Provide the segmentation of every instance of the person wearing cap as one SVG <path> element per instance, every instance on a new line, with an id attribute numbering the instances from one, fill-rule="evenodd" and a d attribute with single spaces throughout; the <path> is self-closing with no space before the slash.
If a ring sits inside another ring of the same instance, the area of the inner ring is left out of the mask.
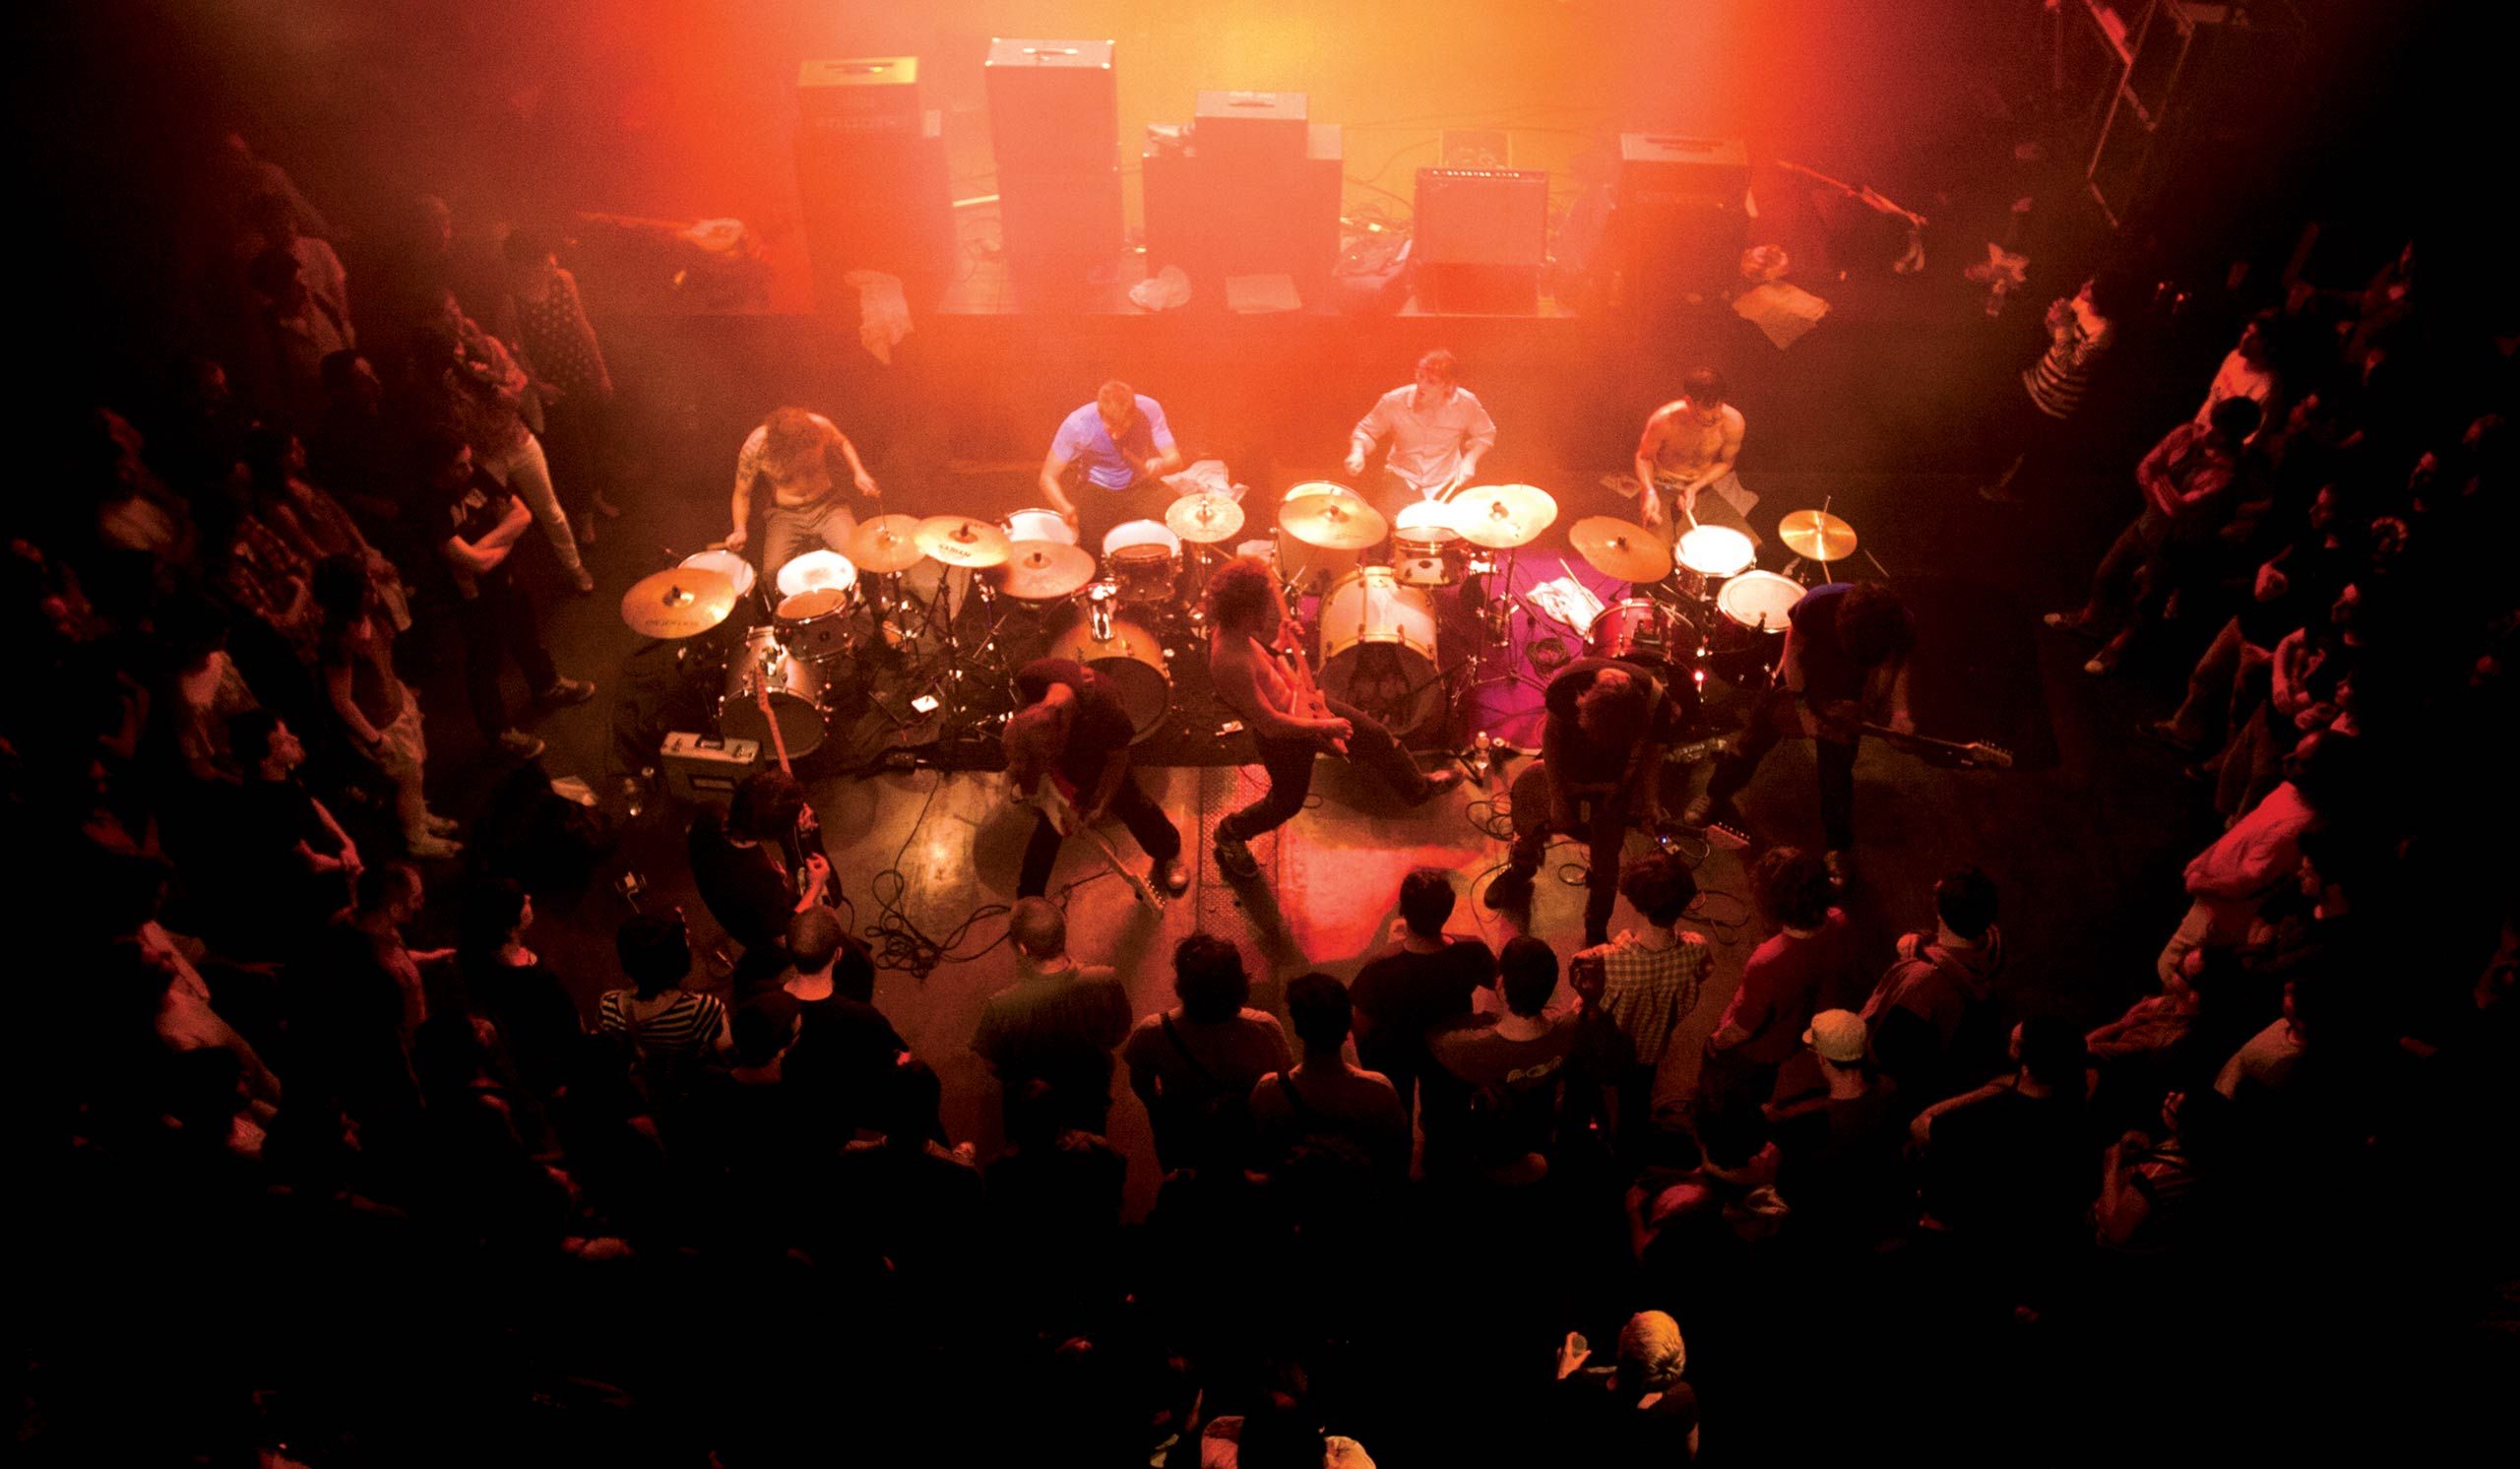
<path id="1" fill-rule="evenodd" d="M 1896 1223 L 1891 1209 L 1901 1129 L 1894 1082 L 1876 1072 L 1869 1057 L 1870 1031 L 1861 1015 L 1845 1008 L 1819 1011 L 1801 1037 L 1815 1067 L 1811 1086 L 1791 1091 L 1782 1080 L 1778 1098 L 1766 1108 L 1782 1155 L 1780 1189 L 1824 1229 L 1857 1233 L 1869 1241 L 1887 1233 Z"/>
<path id="2" fill-rule="evenodd" d="M 1648 1309 L 1634 1313 L 1620 1329 L 1615 1367 L 1606 1375 L 1582 1371 L 1591 1351 L 1579 1333 L 1569 1332 L 1557 1352 L 1557 1377 L 1562 1431 L 1556 1439 L 1576 1461 L 1621 1465 L 1683 1464 L 1694 1458 L 1699 1446 L 1699 1405 L 1693 1387 L 1682 1379 L 1688 1355 L 1677 1321 L 1666 1311 Z"/>

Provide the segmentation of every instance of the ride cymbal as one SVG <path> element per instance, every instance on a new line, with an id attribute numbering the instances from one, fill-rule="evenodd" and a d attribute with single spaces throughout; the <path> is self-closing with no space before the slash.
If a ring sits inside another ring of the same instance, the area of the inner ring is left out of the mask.
<path id="1" fill-rule="evenodd" d="M 1380 512 L 1353 497 L 1323 493 L 1285 502 L 1279 513 L 1279 526 L 1302 543 L 1324 549 L 1362 549 L 1378 543 L 1388 535 L 1388 523 Z"/>
<path id="2" fill-rule="evenodd" d="M 1632 583 L 1651 583 L 1670 575 L 1673 565 L 1670 552 L 1659 536 L 1643 527 L 1611 516 L 1593 516 L 1577 521 L 1570 529 L 1569 542 L 1588 564 L 1606 575 Z"/>
<path id="3" fill-rule="evenodd" d="M 1185 542 L 1203 544 L 1219 543 L 1236 535 L 1244 524 L 1244 514 L 1240 506 L 1230 495 L 1209 491 L 1183 495 L 1166 510 L 1165 525 Z"/>
<path id="4" fill-rule="evenodd" d="M 924 555 L 915 543 L 920 519 L 905 514 L 891 514 L 861 523 L 852 538 L 846 554 L 860 570 L 869 574 L 888 574 L 901 572 L 914 565 Z"/>
<path id="5" fill-rule="evenodd" d="M 1098 567 L 1094 556 L 1080 547 L 1050 541 L 1029 540 L 1010 543 L 1011 553 L 1000 574 L 1000 589 L 1011 599 L 1030 602 L 1054 601 L 1075 595 L 1094 579 Z"/>
<path id="6" fill-rule="evenodd" d="M 1009 557 L 1011 543 L 1005 532 L 994 524 L 962 516 L 933 516 L 919 522 L 915 538 L 919 550 L 949 567 L 982 568 L 1002 565 Z"/>
<path id="7" fill-rule="evenodd" d="M 1528 544 L 1554 521 L 1559 510 L 1552 496 L 1535 485 L 1506 484 L 1468 488 L 1451 498 L 1452 526 L 1470 543 L 1491 549 L 1512 549 Z"/>
<path id="8" fill-rule="evenodd" d="M 724 574 L 691 566 L 672 566 L 640 579 L 624 594 L 620 607 L 623 622 L 640 635 L 664 640 L 681 639 L 714 629 L 726 619 L 738 599 L 733 580 Z"/>
<path id="9" fill-rule="evenodd" d="M 1828 563 L 1843 559 L 1852 553 L 1858 543 L 1857 534 L 1847 521 L 1821 510 L 1809 510 L 1791 513 L 1783 517 L 1779 525 L 1779 539 L 1796 554 L 1806 559 Z"/>

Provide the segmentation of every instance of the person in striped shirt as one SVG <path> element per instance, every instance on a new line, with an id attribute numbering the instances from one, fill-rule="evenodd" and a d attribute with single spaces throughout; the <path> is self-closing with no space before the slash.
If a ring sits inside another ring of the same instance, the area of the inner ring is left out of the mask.
<path id="1" fill-rule="evenodd" d="M 2074 296 L 2052 301 L 2044 319 L 2050 342 L 2043 355 L 2020 375 L 2025 396 L 2015 401 L 1995 431 L 2004 469 L 1994 480 L 1979 489 L 1982 498 L 2011 503 L 2019 498 L 2013 486 L 2026 476 L 2038 479 L 2066 441 L 2059 427 L 2077 414 L 2096 368 L 2116 339 L 2116 326 L 2129 302 L 2132 283 L 2106 272 L 2087 280 Z"/>
<path id="2" fill-rule="evenodd" d="M 727 1010 L 717 997 L 680 989 L 693 964 L 683 918 L 674 913 L 637 916 L 623 925 L 616 934 L 616 955 L 633 988 L 603 991 L 598 1002 L 598 1033 L 624 1039 L 631 1053 L 634 1069 L 651 1083 L 702 1059 L 724 1059 L 732 1054 L 732 1040 Z"/>
<path id="3" fill-rule="evenodd" d="M 1607 1078 L 1618 1090 L 1622 1118 L 1647 1118 L 1657 1075 L 1670 1039 L 1694 1010 L 1712 967 L 1713 951 L 1705 936 L 1680 926 L 1686 912 L 1699 894 L 1691 873 L 1668 856 L 1658 852 L 1623 866 L 1618 890 L 1645 918 L 1650 926 L 1642 932 L 1624 929 L 1612 941 L 1577 953 L 1577 964 L 1599 963 L 1604 977 L 1601 1009 L 1624 1031 L 1634 1049 L 1634 1065 L 1625 1077 Z"/>

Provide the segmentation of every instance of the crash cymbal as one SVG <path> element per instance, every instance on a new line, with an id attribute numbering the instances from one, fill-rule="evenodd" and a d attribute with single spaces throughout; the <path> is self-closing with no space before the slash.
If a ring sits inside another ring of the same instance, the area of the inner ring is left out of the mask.
<path id="1" fill-rule="evenodd" d="M 738 599 L 733 580 L 724 574 L 688 565 L 668 567 L 641 579 L 622 597 L 621 614 L 625 624 L 643 636 L 667 640 L 684 638 L 713 629 L 725 620 Z"/>
<path id="2" fill-rule="evenodd" d="M 866 521 L 858 527 L 847 551 L 849 558 L 864 573 L 881 575 L 901 572 L 916 564 L 924 554 L 916 544 L 916 534 L 921 523 L 917 517 L 894 513 Z"/>
<path id="3" fill-rule="evenodd" d="M 1468 488 L 1451 498 L 1454 527 L 1472 543 L 1491 549 L 1512 549 L 1529 543 L 1555 521 L 1558 506 L 1546 491 L 1529 484 L 1506 484 Z"/>
<path id="4" fill-rule="evenodd" d="M 1222 543 L 1238 533 L 1244 522 L 1244 514 L 1240 506 L 1230 495 L 1209 491 L 1184 495 L 1167 508 L 1164 521 L 1169 529 L 1188 543 L 1206 544 Z"/>
<path id="5" fill-rule="evenodd" d="M 1592 567 L 1615 579 L 1635 583 L 1652 583 L 1669 575 L 1672 567 L 1670 551 L 1658 535 L 1640 526 L 1614 517 L 1597 516 L 1581 519 L 1570 528 L 1569 539 L 1576 550 Z"/>
<path id="6" fill-rule="evenodd" d="M 1821 510 L 1788 513 L 1779 524 L 1779 539 L 1798 556 L 1825 564 L 1846 558 L 1857 546 L 1858 539 L 1855 531 L 1847 521 Z"/>
<path id="7" fill-rule="evenodd" d="M 917 547 L 928 556 L 952 567 L 982 568 L 1003 564 L 1008 558 L 1011 543 L 1003 529 L 991 523 L 961 516 L 932 516 L 919 523 L 916 535 Z"/>
<path id="8" fill-rule="evenodd" d="M 1284 502 L 1279 513 L 1279 526 L 1304 544 L 1326 549 L 1362 549 L 1378 543 L 1388 535 L 1388 523 L 1378 511 L 1351 496 L 1322 493 Z"/>
<path id="9" fill-rule="evenodd" d="M 1074 595 L 1094 579 L 1098 567 L 1094 556 L 1080 547 L 1050 541 L 1029 540 L 1010 543 L 1011 553 L 1000 575 L 1000 585 L 1006 596 L 1021 601 L 1054 601 Z"/>

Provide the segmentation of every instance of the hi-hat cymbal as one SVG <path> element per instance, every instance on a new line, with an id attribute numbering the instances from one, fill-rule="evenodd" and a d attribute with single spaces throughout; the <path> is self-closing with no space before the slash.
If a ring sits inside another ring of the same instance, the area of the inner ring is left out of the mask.
<path id="1" fill-rule="evenodd" d="M 1222 543 L 1238 533 L 1244 522 L 1244 514 L 1239 504 L 1228 494 L 1206 491 L 1182 496 L 1166 509 L 1164 521 L 1169 529 L 1188 543 L 1205 544 Z"/>
<path id="2" fill-rule="evenodd" d="M 917 517 L 893 513 L 862 523 L 852 538 L 847 553 L 851 562 L 863 572 L 880 575 L 904 571 L 916 564 L 925 554 L 917 544 L 916 536 L 921 523 Z"/>
<path id="3" fill-rule="evenodd" d="M 1094 579 L 1098 567 L 1094 556 L 1080 547 L 1042 539 L 1011 542 L 1011 553 L 1001 573 L 1000 585 L 1006 596 L 1021 601 L 1054 601 L 1074 595 Z"/>
<path id="4" fill-rule="evenodd" d="M 1529 484 L 1506 484 L 1468 488 L 1451 498 L 1454 527 L 1472 543 L 1491 549 L 1512 549 L 1529 543 L 1555 521 L 1558 506 L 1546 491 Z"/>
<path id="5" fill-rule="evenodd" d="M 1658 535 L 1630 522 L 1607 516 L 1592 516 L 1578 521 L 1570 528 L 1569 539 L 1575 549 L 1592 567 L 1615 579 L 1635 583 L 1652 583 L 1670 575 L 1672 565 L 1670 551 Z"/>
<path id="6" fill-rule="evenodd" d="M 630 588 L 621 601 L 621 614 L 625 624 L 643 636 L 667 640 L 689 637 L 716 627 L 725 620 L 738 599 L 733 582 L 728 575 L 686 565 L 669 567 L 641 579 Z"/>
<path id="7" fill-rule="evenodd" d="M 1362 549 L 1378 543 L 1388 535 L 1388 523 L 1378 511 L 1354 498 L 1325 493 L 1284 502 L 1279 513 L 1279 526 L 1304 544 L 1326 549 Z"/>
<path id="8" fill-rule="evenodd" d="M 1835 562 L 1849 556 L 1858 544 L 1857 534 L 1847 521 L 1821 510 L 1789 513 L 1780 521 L 1779 538 L 1796 555 L 1823 563 Z"/>
<path id="9" fill-rule="evenodd" d="M 1009 557 L 1011 543 L 1004 530 L 993 524 L 959 515 L 932 516 L 919 523 L 915 539 L 920 551 L 950 567 L 982 568 L 1003 564 Z"/>

